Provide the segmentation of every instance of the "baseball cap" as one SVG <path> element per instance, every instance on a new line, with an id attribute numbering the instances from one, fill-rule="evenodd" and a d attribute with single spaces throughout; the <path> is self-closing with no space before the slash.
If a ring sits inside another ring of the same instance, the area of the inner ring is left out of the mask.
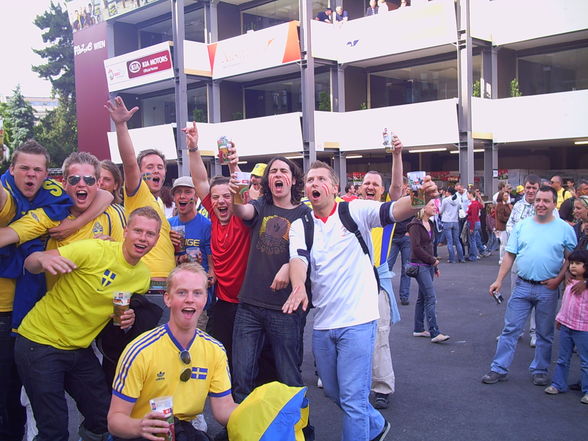
<path id="1" fill-rule="evenodd" d="M 518 185 L 516 188 L 516 192 L 519 193 L 520 193 L 524 191 L 524 187 L 522 185 Z"/>
<path id="2" fill-rule="evenodd" d="M 191 177 L 189 176 L 184 176 L 177 178 L 174 182 L 172 188 L 172 192 L 178 187 L 182 186 L 183 187 L 187 187 L 194 188 L 194 185 Z"/>
<path id="3" fill-rule="evenodd" d="M 256 163 L 251 173 L 253 175 L 261 177 L 264 173 L 267 166 L 267 164 L 263 163 Z"/>

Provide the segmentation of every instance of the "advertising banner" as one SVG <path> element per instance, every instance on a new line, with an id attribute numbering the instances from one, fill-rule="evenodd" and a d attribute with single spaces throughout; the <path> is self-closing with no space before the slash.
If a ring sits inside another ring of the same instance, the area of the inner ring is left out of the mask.
<path id="1" fill-rule="evenodd" d="M 184 70 L 186 74 L 210 77 L 212 76 L 210 59 L 207 44 L 188 40 L 184 40 Z"/>
<path id="2" fill-rule="evenodd" d="M 172 42 L 164 42 L 156 45 L 105 60 L 104 64 L 108 85 L 109 92 L 113 92 L 154 82 L 172 78 L 173 76 L 173 67 L 170 46 Z"/>
<path id="3" fill-rule="evenodd" d="M 213 78 L 218 79 L 255 71 L 293 62 L 300 60 L 300 46 L 298 34 L 298 21 L 291 22 L 252 32 L 208 45 L 209 55 Z"/>

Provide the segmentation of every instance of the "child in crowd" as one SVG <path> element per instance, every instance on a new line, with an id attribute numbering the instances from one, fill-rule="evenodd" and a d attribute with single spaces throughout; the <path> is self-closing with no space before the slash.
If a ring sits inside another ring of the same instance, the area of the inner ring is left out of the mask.
<path id="1" fill-rule="evenodd" d="M 588 271 L 588 250 L 578 249 L 571 253 L 568 259 L 570 263 L 569 268 L 572 278 L 567 285 L 559 312 L 556 318 L 556 325 L 560 332 L 560 343 L 559 354 L 552 384 L 545 389 L 546 394 L 557 394 L 568 389 L 568 377 L 570 362 L 574 345 L 575 345 L 581 362 L 581 388 L 583 395 L 580 402 L 588 405 Z M 577 284 L 581 284 L 582 289 L 574 288 Z"/>

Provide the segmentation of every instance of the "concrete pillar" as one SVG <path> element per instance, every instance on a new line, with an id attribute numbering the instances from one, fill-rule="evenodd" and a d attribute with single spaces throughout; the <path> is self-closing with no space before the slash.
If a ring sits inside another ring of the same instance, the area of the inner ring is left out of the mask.
<path id="1" fill-rule="evenodd" d="M 472 63 L 473 59 L 472 48 L 472 41 L 469 24 L 470 14 L 469 16 L 470 0 L 459 0 L 458 5 L 458 31 L 459 35 L 458 46 L 458 74 L 459 98 L 458 103 L 459 143 L 459 161 L 460 181 L 465 185 L 474 183 L 474 155 L 473 151 L 474 145 L 472 133 L 472 121 L 471 112 L 473 77 L 473 72 Z"/>

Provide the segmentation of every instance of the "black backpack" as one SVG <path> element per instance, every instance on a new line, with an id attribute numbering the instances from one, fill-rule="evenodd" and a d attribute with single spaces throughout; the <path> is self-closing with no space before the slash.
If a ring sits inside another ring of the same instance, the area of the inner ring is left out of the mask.
<path id="1" fill-rule="evenodd" d="M 371 259 L 370 250 L 361 234 L 357 224 L 350 215 L 349 204 L 348 202 L 338 202 L 338 214 L 343 225 L 347 230 L 355 235 L 364 253 Z M 309 304 L 312 305 L 311 299 L 310 266 L 310 252 L 312 248 L 314 235 L 314 222 L 312 218 L 312 212 L 308 212 L 301 218 L 304 226 L 305 242 L 308 253 L 308 261 L 307 274 L 305 286 L 309 300 Z M 373 266 L 374 274 L 377 282 L 378 292 L 381 288 L 380 281 L 377 268 Z"/>

